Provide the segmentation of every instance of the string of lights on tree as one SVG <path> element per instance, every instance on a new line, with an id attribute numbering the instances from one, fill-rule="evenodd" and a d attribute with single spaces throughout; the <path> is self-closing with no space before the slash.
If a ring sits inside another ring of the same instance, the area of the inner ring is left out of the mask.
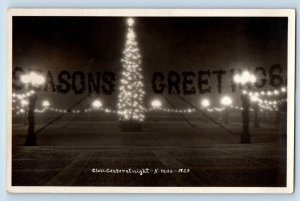
<path id="1" fill-rule="evenodd" d="M 145 111 L 143 104 L 145 93 L 144 89 L 142 72 L 141 63 L 141 57 L 140 52 L 136 38 L 136 35 L 134 31 L 134 21 L 131 17 L 127 21 L 127 25 L 128 25 L 126 38 L 125 49 L 123 52 L 123 57 L 121 60 L 123 69 L 122 70 L 120 81 L 118 100 L 117 106 L 118 110 L 118 114 L 121 120 L 125 120 L 143 121 L 145 117 L 144 113 Z"/>

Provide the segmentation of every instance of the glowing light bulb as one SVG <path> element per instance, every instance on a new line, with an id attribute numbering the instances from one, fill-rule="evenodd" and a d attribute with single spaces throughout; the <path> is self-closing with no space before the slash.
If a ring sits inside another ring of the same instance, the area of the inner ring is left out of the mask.
<path id="1" fill-rule="evenodd" d="M 94 100 L 92 104 L 92 105 L 94 108 L 99 109 L 101 106 L 102 108 L 102 102 L 99 100 Z"/>
<path id="2" fill-rule="evenodd" d="M 127 19 L 127 23 L 129 26 L 133 26 L 134 22 L 134 19 L 133 18 L 129 18 Z"/>
<path id="3" fill-rule="evenodd" d="M 256 102 L 260 99 L 255 95 L 251 96 L 250 95 L 250 99 L 252 102 Z"/>
<path id="4" fill-rule="evenodd" d="M 27 75 L 21 75 L 20 78 L 21 82 L 25 84 L 29 83 L 30 81 L 30 77 Z"/>
<path id="5" fill-rule="evenodd" d="M 244 71 L 242 74 L 241 79 L 241 83 L 244 84 L 248 82 L 249 80 L 250 82 L 250 73 L 248 71 Z"/>
<path id="6" fill-rule="evenodd" d="M 41 75 L 40 75 L 35 72 L 31 72 L 29 75 L 30 79 L 30 82 L 34 85 L 40 85 L 44 83 L 45 82 L 45 78 Z"/>
<path id="7" fill-rule="evenodd" d="M 239 75 L 235 75 L 233 79 L 235 83 L 241 83 L 241 76 Z"/>
<path id="8" fill-rule="evenodd" d="M 250 81 L 251 83 L 255 83 L 256 81 L 256 76 L 252 74 L 250 76 Z"/>
<path id="9" fill-rule="evenodd" d="M 45 107 L 49 107 L 50 106 L 50 102 L 46 100 L 45 99 L 42 103 L 42 106 Z"/>
<path id="10" fill-rule="evenodd" d="M 162 104 L 160 100 L 156 99 L 152 101 L 151 104 L 152 108 L 156 109 L 161 108 Z"/>
<path id="11" fill-rule="evenodd" d="M 22 101 L 21 99 L 21 105 L 24 106 L 28 105 L 29 104 L 28 101 L 23 99 Z"/>
<path id="12" fill-rule="evenodd" d="M 208 99 L 204 99 L 201 101 L 201 105 L 205 108 L 210 106 L 210 101 Z"/>
<path id="13" fill-rule="evenodd" d="M 232 104 L 232 100 L 231 97 L 227 96 L 224 96 L 221 100 L 221 104 L 225 106 L 228 106 Z"/>

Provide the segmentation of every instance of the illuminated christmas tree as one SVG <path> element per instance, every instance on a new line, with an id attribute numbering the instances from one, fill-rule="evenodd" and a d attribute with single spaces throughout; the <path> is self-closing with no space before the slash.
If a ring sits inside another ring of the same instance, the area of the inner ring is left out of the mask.
<path id="1" fill-rule="evenodd" d="M 141 65 L 141 57 L 139 48 L 136 40 L 136 36 L 134 30 L 134 21 L 131 17 L 127 21 L 128 26 L 125 46 L 125 50 L 123 51 L 122 66 L 122 74 L 121 72 L 119 91 L 117 109 L 118 107 L 118 113 L 121 121 L 134 122 L 139 122 L 143 121 L 145 117 L 144 113 L 145 109 L 143 105 L 143 101 L 145 93 L 144 89 L 142 72 Z"/>

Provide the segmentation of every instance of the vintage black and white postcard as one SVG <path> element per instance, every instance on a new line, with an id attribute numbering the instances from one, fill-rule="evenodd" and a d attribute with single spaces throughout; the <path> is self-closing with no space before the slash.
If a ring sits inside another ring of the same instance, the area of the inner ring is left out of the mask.
<path id="1" fill-rule="evenodd" d="M 294 184 L 294 125 L 295 55 L 295 11 L 291 9 L 219 9 L 70 9 L 10 9 L 8 13 L 7 36 L 8 71 L 7 90 L 7 188 L 9 192 L 47 192 L 100 193 L 104 192 L 151 193 L 292 193 Z"/>

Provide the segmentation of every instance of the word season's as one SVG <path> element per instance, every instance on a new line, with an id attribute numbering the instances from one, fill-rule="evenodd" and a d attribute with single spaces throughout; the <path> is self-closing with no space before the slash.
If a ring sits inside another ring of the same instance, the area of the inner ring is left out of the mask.
<path id="1" fill-rule="evenodd" d="M 211 93 L 214 87 L 213 84 L 215 84 L 217 88 L 217 93 L 222 93 L 224 79 L 231 79 L 231 89 L 232 93 L 236 90 L 237 86 L 232 80 L 235 73 L 240 72 L 240 69 L 231 69 L 229 70 L 201 70 L 196 72 L 188 71 L 176 72 L 178 71 L 158 72 L 153 72 L 151 77 L 150 77 L 145 80 L 151 82 L 153 92 L 157 94 L 167 93 L 170 94 L 183 94 L 187 95 Z M 51 71 L 43 72 L 46 76 L 46 83 L 41 87 L 36 90 L 56 92 L 64 94 L 70 93 L 81 94 L 88 90 L 89 93 L 103 94 L 110 95 L 116 90 L 117 73 L 111 72 L 110 71 L 96 72 L 68 71 L 64 70 L 59 72 L 55 78 L 54 74 Z M 282 67 L 278 64 L 270 66 L 270 68 L 258 67 L 254 69 L 254 73 L 257 77 L 257 81 L 254 86 L 257 89 L 262 88 L 268 85 L 272 87 L 278 87 L 286 85 L 286 79 L 284 79 Z M 13 71 L 13 87 L 15 91 L 22 90 L 24 86 L 20 82 L 20 76 L 26 71 L 20 67 L 15 67 Z"/>

